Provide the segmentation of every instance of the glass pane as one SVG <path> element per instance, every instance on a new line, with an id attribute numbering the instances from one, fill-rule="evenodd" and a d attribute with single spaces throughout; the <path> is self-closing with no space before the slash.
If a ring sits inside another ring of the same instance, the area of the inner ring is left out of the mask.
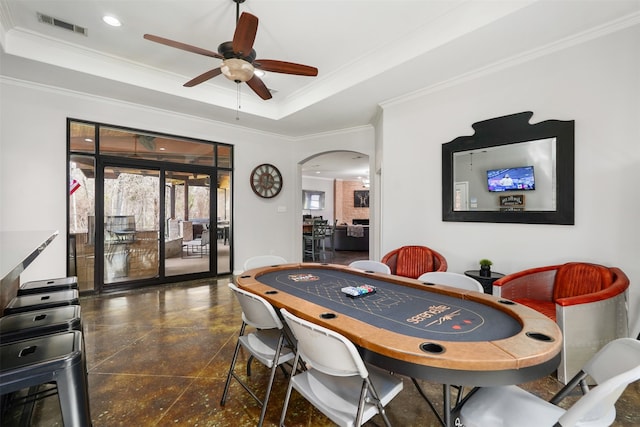
<path id="1" fill-rule="evenodd" d="M 211 236 L 210 203 L 210 175 L 187 172 L 173 171 L 166 171 L 165 199 L 168 222 L 167 235 L 165 242 L 165 275 L 169 276 L 210 271 Z"/>
<path id="2" fill-rule="evenodd" d="M 219 171 L 217 181 L 217 274 L 231 273 L 230 247 L 231 233 L 231 203 L 232 197 L 231 188 L 231 173 L 226 171 Z"/>
<path id="3" fill-rule="evenodd" d="M 146 134 L 111 128 L 100 127 L 100 153 L 107 155 L 176 163 L 195 165 L 214 166 L 214 144 L 173 138 L 150 134 Z"/>
<path id="4" fill-rule="evenodd" d="M 157 277 L 159 273 L 158 261 L 159 247 L 158 241 L 159 233 L 159 172 L 154 170 L 113 167 L 106 167 L 104 173 L 104 284 L 116 283 L 132 280 Z"/>
<path id="5" fill-rule="evenodd" d="M 74 152 L 95 153 L 95 126 L 92 124 L 87 124 L 75 122 L 70 122 L 69 132 L 70 138 L 69 143 L 70 147 L 70 151 Z"/>
<path id="6" fill-rule="evenodd" d="M 232 147 L 224 145 L 218 145 L 218 167 L 225 168 L 232 168 Z"/>
<path id="7" fill-rule="evenodd" d="M 83 156 L 75 155 L 70 157 L 69 220 L 69 274 L 77 276 L 80 290 L 93 290 L 95 286 L 94 279 L 95 257 L 95 227 L 89 228 L 89 219 L 95 216 L 95 162 L 93 156 Z"/>

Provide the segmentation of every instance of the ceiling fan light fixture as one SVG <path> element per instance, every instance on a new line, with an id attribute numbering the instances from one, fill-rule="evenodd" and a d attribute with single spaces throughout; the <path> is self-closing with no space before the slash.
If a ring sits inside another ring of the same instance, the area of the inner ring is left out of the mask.
<path id="1" fill-rule="evenodd" d="M 235 82 L 246 82 L 252 78 L 254 74 L 254 68 L 252 64 L 244 60 L 237 58 L 230 58 L 224 60 L 222 65 L 220 69 L 223 75 L 229 79 Z"/>

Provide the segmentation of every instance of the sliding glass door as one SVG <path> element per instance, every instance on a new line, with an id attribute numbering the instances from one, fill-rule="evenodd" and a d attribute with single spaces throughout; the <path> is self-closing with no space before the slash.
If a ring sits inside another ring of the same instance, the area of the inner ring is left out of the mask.
<path id="1" fill-rule="evenodd" d="M 159 185 L 161 176 L 158 170 L 129 167 L 106 166 L 104 170 L 103 263 L 104 285 L 151 278 L 159 277 L 160 201 Z"/>
<path id="2" fill-rule="evenodd" d="M 70 120 L 68 124 L 69 163 L 68 224 L 68 274 L 77 276 L 81 291 L 101 291 L 106 289 L 135 287 L 228 274 L 232 271 L 232 189 L 233 151 L 231 145 L 176 137 L 87 122 Z"/>
<path id="3" fill-rule="evenodd" d="M 165 187 L 165 209 L 166 227 L 164 267 L 165 275 L 170 276 L 210 271 L 211 257 L 215 255 L 215 246 L 216 236 L 211 224 L 211 175 L 204 173 L 178 171 L 174 170 L 166 172 Z"/>

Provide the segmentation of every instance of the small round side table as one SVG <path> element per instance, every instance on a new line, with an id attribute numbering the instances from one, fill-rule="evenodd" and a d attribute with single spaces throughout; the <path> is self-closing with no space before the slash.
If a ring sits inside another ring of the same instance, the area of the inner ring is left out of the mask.
<path id="1" fill-rule="evenodd" d="M 494 282 L 500 278 L 504 277 L 504 274 L 492 271 L 490 276 L 480 276 L 480 270 L 469 270 L 464 272 L 465 275 L 473 278 L 480 282 L 486 294 L 492 294 L 492 287 Z"/>

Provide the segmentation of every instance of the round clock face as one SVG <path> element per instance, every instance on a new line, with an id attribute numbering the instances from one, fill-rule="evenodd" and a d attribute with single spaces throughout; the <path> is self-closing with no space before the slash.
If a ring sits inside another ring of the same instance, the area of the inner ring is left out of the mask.
<path id="1" fill-rule="evenodd" d="M 265 198 L 271 198 L 276 196 L 281 191 L 283 182 L 281 173 L 276 167 L 270 164 L 263 164 L 256 167 L 251 173 L 250 180 L 251 187 L 258 196 Z"/>

